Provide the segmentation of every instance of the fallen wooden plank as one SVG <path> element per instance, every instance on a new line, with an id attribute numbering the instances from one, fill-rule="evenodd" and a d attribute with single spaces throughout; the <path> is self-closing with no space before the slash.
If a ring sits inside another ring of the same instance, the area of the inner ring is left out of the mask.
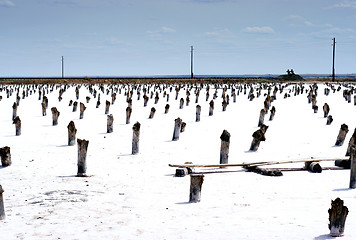
<path id="1" fill-rule="evenodd" d="M 246 166 L 250 167 L 257 166 L 271 165 L 284 164 L 293 163 L 310 162 L 314 162 L 331 161 L 335 161 L 350 160 L 347 158 L 336 158 L 334 159 L 318 159 L 298 160 L 282 161 L 278 161 L 272 162 L 274 161 L 266 162 L 260 162 L 248 163 L 228 164 L 169 164 L 170 167 L 175 167 L 192 168 L 197 167 L 195 168 L 222 167 L 241 167 Z"/>

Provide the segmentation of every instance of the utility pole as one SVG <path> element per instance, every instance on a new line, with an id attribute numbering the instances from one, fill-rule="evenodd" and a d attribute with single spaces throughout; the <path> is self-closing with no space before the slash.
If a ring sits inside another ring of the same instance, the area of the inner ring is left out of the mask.
<path id="1" fill-rule="evenodd" d="M 64 59 L 62 55 L 62 78 L 64 78 Z"/>
<path id="2" fill-rule="evenodd" d="M 332 73 L 332 81 L 335 81 L 335 45 L 336 41 L 335 43 L 335 38 L 333 38 L 333 58 Z"/>
<path id="3" fill-rule="evenodd" d="M 193 78 L 193 50 L 194 50 L 192 45 L 191 48 L 191 78 Z"/>

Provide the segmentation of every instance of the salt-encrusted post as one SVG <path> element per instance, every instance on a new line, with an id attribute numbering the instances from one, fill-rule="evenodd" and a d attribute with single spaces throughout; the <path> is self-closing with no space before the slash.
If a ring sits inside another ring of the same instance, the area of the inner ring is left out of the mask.
<path id="1" fill-rule="evenodd" d="M 41 103 L 42 111 L 42 116 L 46 116 L 46 106 L 44 102 Z"/>
<path id="2" fill-rule="evenodd" d="M 17 109 L 18 105 L 14 102 L 12 107 L 13 109 L 12 120 L 14 120 L 16 118 L 17 114 Z"/>
<path id="3" fill-rule="evenodd" d="M 156 110 L 154 107 L 152 107 L 149 115 L 149 119 L 152 119 L 154 117 Z"/>
<path id="4" fill-rule="evenodd" d="M 328 115 L 330 116 L 327 116 L 327 121 L 326 125 L 330 125 L 333 121 L 333 119 L 332 115 Z"/>
<path id="5" fill-rule="evenodd" d="M 18 115 L 13 121 L 13 124 L 15 124 L 16 134 L 16 136 L 20 136 L 21 134 L 21 121 Z"/>
<path id="6" fill-rule="evenodd" d="M 73 110 L 71 111 L 76 112 L 77 110 L 78 103 L 76 100 L 73 104 Z"/>
<path id="7" fill-rule="evenodd" d="M 149 98 L 145 93 L 143 97 L 144 101 L 144 107 L 146 107 L 148 102 Z"/>
<path id="8" fill-rule="evenodd" d="M 190 189 L 189 202 L 192 203 L 196 203 L 201 201 L 201 190 L 204 178 L 204 175 L 202 174 L 191 174 Z"/>
<path id="9" fill-rule="evenodd" d="M 349 130 L 348 131 L 348 126 L 346 124 L 342 124 L 338 134 L 337 139 L 335 145 L 338 146 L 342 146 L 344 142 L 346 135 L 347 134 Z"/>
<path id="10" fill-rule="evenodd" d="M 253 138 L 253 140 L 250 147 L 250 151 L 257 151 L 261 141 L 265 141 L 266 139 L 264 133 L 260 128 L 259 130 L 255 131 L 252 136 Z"/>
<path id="11" fill-rule="evenodd" d="M 78 101 L 79 97 L 79 88 L 77 86 L 75 90 L 76 94 L 76 98 Z"/>
<path id="12" fill-rule="evenodd" d="M 220 156 L 220 164 L 228 164 L 229 147 L 230 145 L 230 134 L 227 130 L 223 130 L 223 132 L 220 137 L 221 141 Z"/>
<path id="13" fill-rule="evenodd" d="M 12 162 L 11 161 L 11 156 L 10 147 L 6 146 L 2 148 L 0 148 L 0 154 L 2 166 L 5 167 L 10 166 Z"/>
<path id="14" fill-rule="evenodd" d="M 87 150 L 89 142 L 88 140 L 83 139 L 77 139 L 78 151 L 78 162 L 77 164 L 78 168 L 77 177 L 87 177 L 86 172 L 87 167 L 86 162 Z"/>
<path id="15" fill-rule="evenodd" d="M 330 231 L 330 235 L 333 237 L 339 237 L 343 236 L 344 232 L 346 218 L 348 214 L 348 209 L 345 205 L 344 207 L 344 201 L 339 198 L 337 198 L 333 201 L 331 201 L 331 209 L 328 210 L 329 216 L 329 224 L 328 226 Z"/>
<path id="16" fill-rule="evenodd" d="M 196 107 L 196 122 L 199 122 L 200 121 L 201 107 L 202 106 L 198 105 Z"/>
<path id="17" fill-rule="evenodd" d="M 105 114 L 108 114 L 109 113 L 110 105 L 111 104 L 107 99 L 106 101 L 105 110 Z"/>
<path id="18" fill-rule="evenodd" d="M 114 93 L 111 95 L 112 101 L 111 103 L 114 104 L 116 100 L 116 93 Z"/>
<path id="19" fill-rule="evenodd" d="M 4 220 L 5 218 L 5 211 L 4 207 L 3 194 L 4 191 L 1 185 L 0 186 L 0 220 Z"/>
<path id="20" fill-rule="evenodd" d="M 269 121 L 272 121 L 274 118 L 276 110 L 274 106 L 273 105 L 270 111 L 270 116 Z"/>
<path id="21" fill-rule="evenodd" d="M 76 136 L 77 130 L 73 121 L 70 121 L 70 122 L 67 127 L 68 131 L 68 146 L 74 146 L 76 141 Z"/>
<path id="22" fill-rule="evenodd" d="M 167 114 L 169 111 L 170 106 L 171 105 L 167 104 L 165 106 L 165 112 L 163 113 Z"/>
<path id="23" fill-rule="evenodd" d="M 184 105 L 184 100 L 182 97 L 180 100 L 180 104 L 179 109 L 182 109 Z"/>
<path id="24" fill-rule="evenodd" d="M 213 115 L 214 107 L 214 102 L 212 99 L 209 104 L 209 116 L 212 116 Z"/>
<path id="25" fill-rule="evenodd" d="M 84 112 L 86 109 L 85 105 L 81 102 L 80 103 L 80 119 L 83 119 L 84 115 Z"/>
<path id="26" fill-rule="evenodd" d="M 130 123 L 130 119 L 132 111 L 132 108 L 131 107 L 127 107 L 126 110 L 126 124 L 129 124 Z"/>
<path id="27" fill-rule="evenodd" d="M 228 104 L 227 103 L 225 99 L 224 99 L 222 103 L 222 111 L 226 111 L 226 108 Z"/>
<path id="28" fill-rule="evenodd" d="M 323 105 L 324 118 L 326 118 L 328 116 L 330 109 L 329 105 L 326 103 Z"/>
<path id="29" fill-rule="evenodd" d="M 139 153 L 139 142 L 140 132 L 140 128 L 141 124 L 138 122 L 136 122 L 133 126 L 133 130 L 132 147 L 132 153 L 133 155 Z"/>
<path id="30" fill-rule="evenodd" d="M 52 124 L 54 126 L 58 125 L 58 118 L 60 114 L 60 113 L 57 109 L 56 107 L 52 107 L 51 109 L 52 115 L 52 121 L 53 119 Z"/>
<path id="31" fill-rule="evenodd" d="M 112 114 L 108 114 L 110 115 L 107 115 L 107 133 L 112 133 L 113 131 L 113 123 L 114 119 Z"/>
<path id="32" fill-rule="evenodd" d="M 172 141 L 176 141 L 179 140 L 180 131 L 182 122 L 182 121 L 183 120 L 178 117 L 179 118 L 175 119 L 175 124 L 173 136 Z"/>
<path id="33" fill-rule="evenodd" d="M 259 120 L 258 123 L 258 127 L 262 126 L 260 125 L 264 123 L 264 119 L 266 112 L 266 110 L 265 109 L 261 109 L 260 112 Z"/>

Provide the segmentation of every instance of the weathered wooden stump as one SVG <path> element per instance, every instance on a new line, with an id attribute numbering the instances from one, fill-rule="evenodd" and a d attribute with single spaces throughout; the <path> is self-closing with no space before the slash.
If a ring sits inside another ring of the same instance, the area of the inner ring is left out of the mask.
<path id="1" fill-rule="evenodd" d="M 214 106 L 214 102 L 212 99 L 209 104 L 209 116 L 213 116 Z"/>
<path id="2" fill-rule="evenodd" d="M 318 113 L 318 107 L 319 106 L 316 105 L 312 106 L 312 108 L 314 111 L 314 113 Z"/>
<path id="3" fill-rule="evenodd" d="M 326 125 L 330 125 L 333 121 L 333 119 L 332 115 L 328 115 L 330 116 L 327 116 L 327 121 Z"/>
<path id="4" fill-rule="evenodd" d="M 140 128 L 141 124 L 138 122 L 136 122 L 133 126 L 133 130 L 132 147 L 132 154 L 135 155 L 133 154 L 138 154 L 139 152 L 139 142 L 140 132 Z"/>
<path id="5" fill-rule="evenodd" d="M 344 142 L 346 136 L 349 130 L 348 131 L 348 126 L 346 124 L 342 124 L 338 134 L 337 139 L 335 145 L 338 146 L 342 146 Z"/>
<path id="6" fill-rule="evenodd" d="M 3 193 L 4 191 L 1 185 L 0 186 L 0 220 L 4 220 L 5 218 L 5 211 L 4 206 Z"/>
<path id="7" fill-rule="evenodd" d="M 11 160 L 11 156 L 10 147 L 6 146 L 2 148 L 0 148 L 0 155 L 2 166 L 5 167 L 10 166 L 12 164 Z"/>
<path id="8" fill-rule="evenodd" d="M 80 103 L 80 117 L 78 118 L 83 119 L 84 115 L 84 112 L 86 109 L 85 105 L 81 102 Z"/>
<path id="9" fill-rule="evenodd" d="M 196 122 L 199 122 L 200 120 L 201 111 L 201 107 L 202 106 L 198 105 L 196 107 Z"/>
<path id="10" fill-rule="evenodd" d="M 346 152 L 345 156 L 350 156 L 351 154 L 351 149 L 352 147 L 356 147 L 356 129 L 355 127 L 354 132 L 349 141 L 348 147 Z"/>
<path id="11" fill-rule="evenodd" d="M 344 201 L 339 198 L 337 198 L 333 201 L 331 201 L 331 209 L 328 210 L 329 216 L 329 224 L 328 226 L 330 231 L 330 235 L 333 237 L 339 237 L 343 236 L 344 232 L 346 218 L 348 214 L 348 209 L 345 205 L 344 207 Z"/>
<path id="12" fill-rule="evenodd" d="M 274 106 L 273 105 L 270 111 L 270 116 L 269 121 L 272 121 L 274 118 L 276 110 Z"/>
<path id="13" fill-rule="evenodd" d="M 99 107 L 101 103 L 100 100 L 97 100 L 96 107 L 96 108 L 100 108 Z"/>
<path id="14" fill-rule="evenodd" d="M 88 96 L 86 98 L 86 103 L 89 103 L 91 98 Z"/>
<path id="15" fill-rule="evenodd" d="M 149 99 L 149 98 L 146 94 L 143 96 L 144 102 L 144 107 L 146 107 Z"/>
<path id="16" fill-rule="evenodd" d="M 262 126 L 260 125 L 264 123 L 264 119 L 266 112 L 266 110 L 265 109 L 261 109 L 260 112 L 259 120 L 258 123 L 258 127 Z"/>
<path id="17" fill-rule="evenodd" d="M 41 103 L 42 111 L 42 116 L 46 116 L 47 115 L 46 110 L 46 106 L 44 102 Z"/>
<path id="18" fill-rule="evenodd" d="M 354 105 L 356 105 L 356 95 L 354 95 Z"/>
<path id="19" fill-rule="evenodd" d="M 180 131 L 181 133 L 185 131 L 186 125 L 185 121 L 184 123 L 183 121 L 181 127 Z"/>
<path id="20" fill-rule="evenodd" d="M 201 201 L 201 191 L 204 178 L 204 175 L 202 174 L 193 174 L 189 176 L 191 176 L 190 187 L 189 203 L 196 203 Z"/>
<path id="21" fill-rule="evenodd" d="M 53 119 L 52 124 L 54 126 L 58 125 L 58 117 L 60 116 L 60 112 L 58 111 L 56 107 L 52 107 L 51 109 L 52 115 L 52 121 Z"/>
<path id="22" fill-rule="evenodd" d="M 13 121 L 13 124 L 15 124 L 16 134 L 16 136 L 20 136 L 21 134 L 21 121 L 18 115 Z"/>
<path id="23" fill-rule="evenodd" d="M 107 115 L 107 133 L 112 133 L 113 131 L 113 124 L 114 118 L 112 114 L 108 114 L 110 115 Z"/>
<path id="24" fill-rule="evenodd" d="M 228 104 L 227 103 L 225 99 L 224 99 L 222 103 L 222 111 L 226 111 L 226 108 Z"/>
<path id="25" fill-rule="evenodd" d="M 169 111 L 170 106 L 171 105 L 167 104 L 165 106 L 165 112 L 163 113 L 167 114 Z"/>
<path id="26" fill-rule="evenodd" d="M 73 104 L 73 100 L 71 100 L 70 99 L 69 104 L 68 106 L 72 106 Z"/>
<path id="27" fill-rule="evenodd" d="M 126 110 L 126 124 L 129 124 L 130 122 L 131 115 L 132 111 L 132 108 L 131 107 L 127 107 Z"/>
<path id="28" fill-rule="evenodd" d="M 350 177 L 350 181 L 349 188 L 355 189 L 356 187 L 356 150 L 355 146 L 352 146 L 350 150 L 350 161 L 351 159 L 350 165 L 351 163 L 350 170 L 351 168 Z"/>
<path id="29" fill-rule="evenodd" d="M 152 119 L 154 117 L 156 110 L 154 107 L 152 107 L 149 115 L 149 119 Z"/>
<path id="30" fill-rule="evenodd" d="M 73 121 L 70 121 L 70 122 L 67 127 L 68 131 L 68 146 L 74 146 L 76 141 L 76 136 L 77 130 Z"/>
<path id="31" fill-rule="evenodd" d="M 73 108 L 72 112 L 76 112 L 77 110 L 78 103 L 76 100 L 73 104 Z"/>
<path id="32" fill-rule="evenodd" d="M 323 106 L 324 118 L 327 118 L 328 114 L 329 114 L 330 108 L 328 104 L 326 102 Z"/>
<path id="33" fill-rule="evenodd" d="M 309 162 L 305 162 L 305 168 L 309 171 L 315 173 L 321 173 L 322 171 L 322 169 L 319 163 L 317 162 L 307 161 Z"/>
<path id="34" fill-rule="evenodd" d="M 78 165 L 77 177 L 87 177 L 86 172 L 87 166 L 86 164 L 87 150 L 89 142 L 88 140 L 83 139 L 77 139 L 78 151 L 78 160 L 77 167 Z"/>
<path id="35" fill-rule="evenodd" d="M 179 109 L 183 109 L 184 103 L 184 99 L 182 98 L 181 97 L 180 102 Z"/>
<path id="36" fill-rule="evenodd" d="M 114 104 L 116 100 L 116 93 L 113 93 L 111 96 L 112 100 L 111 104 Z"/>
<path id="37" fill-rule="evenodd" d="M 231 135 L 230 134 L 227 130 L 223 130 L 223 132 L 220 137 L 221 141 L 220 156 L 220 164 L 228 164 L 228 157 L 229 153 L 230 139 Z"/>
<path id="38" fill-rule="evenodd" d="M 107 100 L 106 101 L 105 110 L 105 114 L 109 114 L 109 111 L 111 103 Z"/>
<path id="39" fill-rule="evenodd" d="M 179 140 L 180 131 L 182 123 L 182 119 L 178 118 L 176 120 L 175 118 L 175 123 L 173 136 L 172 141 L 176 141 Z"/>
<path id="40" fill-rule="evenodd" d="M 264 133 L 260 128 L 259 130 L 255 131 L 252 136 L 253 138 L 251 145 L 249 150 L 252 151 L 257 151 L 261 141 L 265 141 L 266 139 Z"/>
<path id="41" fill-rule="evenodd" d="M 155 97 L 154 105 L 155 104 L 157 104 L 159 100 L 158 92 Z"/>

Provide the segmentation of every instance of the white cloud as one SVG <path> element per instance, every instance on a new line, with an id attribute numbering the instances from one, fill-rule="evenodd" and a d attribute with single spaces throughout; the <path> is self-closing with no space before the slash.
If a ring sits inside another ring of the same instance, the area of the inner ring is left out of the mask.
<path id="1" fill-rule="evenodd" d="M 356 8 L 356 1 L 343 1 L 345 2 L 338 3 L 331 6 L 328 8 Z"/>
<path id="2" fill-rule="evenodd" d="M 166 35 L 171 34 L 176 32 L 176 30 L 172 28 L 164 26 L 163 25 L 160 29 L 152 31 L 153 30 L 149 30 L 145 32 L 150 36 L 148 37 L 152 40 L 154 40 L 167 42 L 169 42 L 164 39 L 165 34 Z"/>
<path id="3" fill-rule="evenodd" d="M 264 26 L 260 27 L 246 27 L 244 30 L 245 32 L 250 33 L 257 33 L 270 34 L 275 33 L 274 29 L 268 26 Z"/>
<path id="4" fill-rule="evenodd" d="M 216 28 L 217 29 L 213 29 L 215 30 L 210 32 L 206 32 L 203 34 L 207 36 L 220 37 L 224 37 L 231 36 L 233 35 L 231 31 L 229 29 L 225 28 L 224 29 Z"/>
<path id="5" fill-rule="evenodd" d="M 316 26 L 315 24 L 310 21 L 299 15 L 290 15 L 289 14 L 288 19 L 293 20 L 294 23 L 301 23 L 307 26 L 311 27 Z"/>
<path id="6" fill-rule="evenodd" d="M 3 0 L 5 1 L 0 1 L 0 7 L 15 7 L 16 6 L 13 2 L 8 0 Z"/>
<path id="7" fill-rule="evenodd" d="M 163 26 L 162 28 L 161 26 L 161 31 L 164 33 L 175 33 L 176 31 L 177 30 L 167 27 Z"/>

